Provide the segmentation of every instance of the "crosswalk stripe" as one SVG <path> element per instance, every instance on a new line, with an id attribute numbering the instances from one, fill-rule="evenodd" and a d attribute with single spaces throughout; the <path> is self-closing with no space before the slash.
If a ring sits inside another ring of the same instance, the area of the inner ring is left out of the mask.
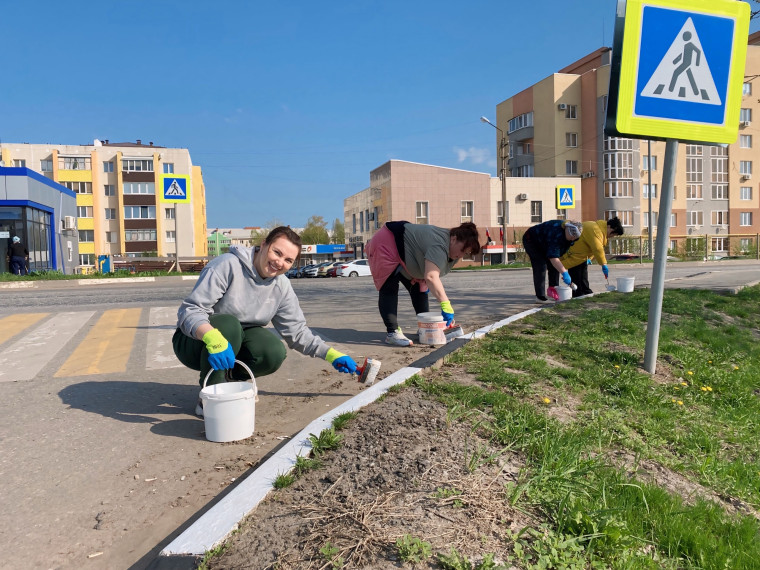
<path id="1" fill-rule="evenodd" d="M 176 328 L 177 312 L 177 307 L 154 307 L 150 309 L 146 354 L 146 369 L 162 369 L 179 367 L 183 366 L 175 356 L 171 340 Z"/>
<path id="2" fill-rule="evenodd" d="M 125 371 L 132 347 L 142 309 L 120 309 L 106 310 L 85 338 L 54 376 L 59 377 L 76 376 L 96 374 L 105 374 Z"/>
<path id="3" fill-rule="evenodd" d="M 92 317 L 95 311 L 84 311 L 82 312 L 69 312 L 57 314 L 16 341 L 4 351 L 0 357 L 0 382 L 29 380 L 35 377 L 71 339 L 73 335 Z"/>
<path id="4" fill-rule="evenodd" d="M 0 345 L 38 322 L 51 313 L 25 313 L 21 314 L 11 315 L 0 319 Z"/>

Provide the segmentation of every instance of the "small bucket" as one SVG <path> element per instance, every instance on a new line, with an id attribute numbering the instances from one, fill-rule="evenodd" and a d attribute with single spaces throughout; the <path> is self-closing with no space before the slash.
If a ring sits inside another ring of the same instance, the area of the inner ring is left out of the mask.
<path id="1" fill-rule="evenodd" d="M 558 300 L 560 302 L 572 299 L 572 290 L 570 287 L 560 286 L 556 288 L 559 297 Z"/>
<path id="2" fill-rule="evenodd" d="M 433 312 L 417 313 L 418 321 L 418 331 L 419 343 L 424 344 L 433 345 L 446 344 L 445 327 L 445 323 L 441 314 Z"/>
<path id="3" fill-rule="evenodd" d="M 617 277 L 617 291 L 624 293 L 631 293 L 634 289 L 634 283 L 635 277 Z"/>
<path id="4" fill-rule="evenodd" d="M 206 386 L 207 381 L 213 369 L 207 374 L 200 392 L 200 397 L 203 402 L 203 411 L 206 437 L 209 441 L 218 442 L 226 442 L 235 441 L 247 438 L 253 435 L 255 419 L 255 403 L 258 399 L 256 382 L 253 374 L 249 367 L 243 362 L 236 360 L 249 374 L 251 382 L 229 382 Z"/>

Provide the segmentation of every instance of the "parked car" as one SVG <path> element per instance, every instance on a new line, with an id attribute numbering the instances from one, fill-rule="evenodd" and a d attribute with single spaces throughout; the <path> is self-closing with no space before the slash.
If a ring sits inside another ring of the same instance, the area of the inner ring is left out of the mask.
<path id="1" fill-rule="evenodd" d="M 336 276 L 349 277 L 366 276 L 370 276 L 371 272 L 368 261 L 367 259 L 360 259 L 342 263 L 337 266 Z"/>
<path id="2" fill-rule="evenodd" d="M 327 262 L 325 265 L 324 263 L 320 265 L 317 273 L 317 277 L 327 277 L 327 273 L 329 269 L 338 265 L 343 262 L 335 261 L 337 262 Z"/>
<path id="3" fill-rule="evenodd" d="M 306 267 L 301 274 L 305 277 L 317 277 L 320 267 L 325 266 L 333 262 L 323 262 L 325 263 L 316 264 Z"/>
<path id="4" fill-rule="evenodd" d="M 327 269 L 326 276 L 327 277 L 336 277 L 337 266 L 333 265 Z"/>
<path id="5" fill-rule="evenodd" d="M 285 273 L 286 277 L 293 279 L 294 278 L 299 278 L 300 276 L 300 269 L 302 268 L 295 267 L 291 267 L 291 269 L 290 269 Z"/>

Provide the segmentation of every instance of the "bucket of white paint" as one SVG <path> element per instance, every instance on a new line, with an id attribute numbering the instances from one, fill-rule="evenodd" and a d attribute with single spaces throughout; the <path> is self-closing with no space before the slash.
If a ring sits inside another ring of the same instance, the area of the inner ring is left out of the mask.
<path id="1" fill-rule="evenodd" d="M 558 294 L 558 300 L 559 302 L 568 300 L 572 298 L 572 290 L 570 287 L 562 286 L 557 286 L 556 290 Z"/>
<path id="2" fill-rule="evenodd" d="M 445 323 L 443 317 L 440 313 L 433 312 L 417 313 L 418 323 L 418 334 L 420 343 L 431 345 L 446 344 L 445 329 Z"/>
<path id="3" fill-rule="evenodd" d="M 255 403 L 258 399 L 256 382 L 253 374 L 249 367 L 243 362 L 236 360 L 248 373 L 250 377 L 250 382 L 228 382 L 206 386 L 207 381 L 213 369 L 206 375 L 200 395 L 203 405 L 203 411 L 206 437 L 209 441 L 218 442 L 226 442 L 235 441 L 247 438 L 253 435 L 255 419 Z"/>
<path id="4" fill-rule="evenodd" d="M 635 277 L 617 277 L 617 291 L 624 293 L 631 293 L 634 289 L 634 283 Z"/>

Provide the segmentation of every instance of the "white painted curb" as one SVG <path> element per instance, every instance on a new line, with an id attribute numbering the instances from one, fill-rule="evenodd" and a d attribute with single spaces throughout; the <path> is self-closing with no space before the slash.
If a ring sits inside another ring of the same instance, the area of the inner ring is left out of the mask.
<path id="1" fill-rule="evenodd" d="M 80 285 L 100 285 L 105 284 L 143 282 L 151 282 L 155 281 L 155 277 L 137 277 L 133 278 L 121 278 L 99 279 L 81 279 L 76 281 Z"/>

